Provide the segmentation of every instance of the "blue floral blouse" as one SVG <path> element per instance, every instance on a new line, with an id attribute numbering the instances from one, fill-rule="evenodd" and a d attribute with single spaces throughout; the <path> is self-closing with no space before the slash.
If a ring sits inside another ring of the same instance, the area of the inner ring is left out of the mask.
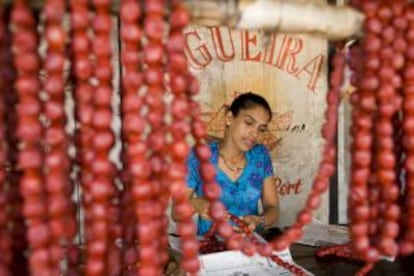
<path id="1" fill-rule="evenodd" d="M 246 165 L 239 178 L 233 181 L 217 166 L 219 157 L 218 142 L 209 144 L 212 153 L 211 162 L 215 165 L 217 174 L 216 179 L 221 188 L 222 192 L 221 200 L 227 208 L 229 212 L 237 216 L 254 215 L 258 215 L 258 203 L 262 195 L 262 188 L 264 180 L 268 177 L 273 175 L 273 169 L 271 159 L 268 150 L 262 145 L 256 145 L 246 153 Z M 187 185 L 194 190 L 197 196 L 203 196 L 202 185 L 201 179 L 199 173 L 199 162 L 193 149 L 187 159 L 188 170 Z M 211 226 L 211 221 L 204 220 L 199 217 L 198 226 L 198 235 L 202 235 L 206 233 Z"/>

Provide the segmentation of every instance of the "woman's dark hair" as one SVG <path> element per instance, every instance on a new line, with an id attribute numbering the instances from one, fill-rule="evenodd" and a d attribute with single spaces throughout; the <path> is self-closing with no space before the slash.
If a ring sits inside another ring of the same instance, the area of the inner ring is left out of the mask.
<path id="1" fill-rule="evenodd" d="M 256 106 L 260 106 L 267 110 L 269 114 L 271 120 L 272 116 L 272 112 L 270 107 L 267 101 L 261 96 L 252 92 L 247 92 L 241 94 L 235 98 L 229 108 L 229 109 L 232 113 L 233 116 L 237 116 L 241 110 L 245 109 L 249 109 Z"/>

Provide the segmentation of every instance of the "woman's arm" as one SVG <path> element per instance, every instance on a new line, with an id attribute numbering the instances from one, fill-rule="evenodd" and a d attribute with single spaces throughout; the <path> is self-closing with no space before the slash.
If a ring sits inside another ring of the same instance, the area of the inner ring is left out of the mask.
<path id="1" fill-rule="evenodd" d="M 263 186 L 262 198 L 263 210 L 264 223 L 264 227 L 270 227 L 278 222 L 279 214 L 279 203 L 278 194 L 275 183 L 275 179 L 273 175 L 265 179 Z"/>
<path id="2" fill-rule="evenodd" d="M 241 218 L 248 225 L 249 229 L 253 231 L 257 227 L 261 225 L 265 228 L 270 227 L 277 223 L 279 215 L 279 205 L 277 189 L 276 190 L 275 181 L 273 174 L 264 180 L 263 187 L 262 196 L 263 214 L 258 216 L 254 215 L 248 215 Z"/>

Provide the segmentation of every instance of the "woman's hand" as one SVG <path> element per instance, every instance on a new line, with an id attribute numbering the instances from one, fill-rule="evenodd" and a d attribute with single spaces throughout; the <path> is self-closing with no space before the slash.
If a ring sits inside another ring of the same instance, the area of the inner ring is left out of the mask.
<path id="1" fill-rule="evenodd" d="M 244 222 L 245 222 L 249 229 L 249 230 L 254 231 L 262 222 L 262 217 L 254 215 L 247 215 L 239 218 Z M 239 227 L 235 227 L 234 231 L 241 232 L 241 230 Z"/>
<path id="2" fill-rule="evenodd" d="M 210 216 L 209 215 L 209 203 L 207 199 L 200 197 L 194 197 L 196 198 L 191 198 L 191 203 L 196 212 L 202 219 L 207 220 L 211 220 Z"/>

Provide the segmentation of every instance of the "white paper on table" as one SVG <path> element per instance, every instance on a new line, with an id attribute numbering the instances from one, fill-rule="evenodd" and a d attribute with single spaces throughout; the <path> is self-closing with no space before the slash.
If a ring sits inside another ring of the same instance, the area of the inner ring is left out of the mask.
<path id="1" fill-rule="evenodd" d="M 283 276 L 294 275 L 289 271 L 279 266 L 270 259 L 269 258 L 265 258 L 257 254 L 250 257 L 243 254 L 243 252 L 232 250 L 220 252 L 200 255 L 199 258 L 201 267 L 199 273 L 200 276 L 246 276 L 250 275 L 271 276 Z M 296 265 L 293 260 L 289 249 L 288 248 L 282 251 L 272 253 L 276 255 L 284 261 Z M 169 241 L 171 249 L 181 253 L 180 242 L 180 238 L 169 234 Z M 259 241 L 266 242 L 262 237 L 255 233 L 254 234 Z M 301 267 L 301 269 L 308 273 L 308 275 L 312 275 L 312 274 Z M 197 237 L 200 239 L 203 237 Z"/>
<path id="2" fill-rule="evenodd" d="M 325 246 L 332 245 L 345 244 L 349 242 L 348 228 L 345 226 L 326 224 L 314 219 L 311 223 L 305 226 L 303 231 L 303 235 L 300 240 L 296 241 L 296 243 L 313 246 Z"/>
<path id="3" fill-rule="evenodd" d="M 258 275 L 272 275 L 287 276 L 292 274 L 285 269 L 277 265 L 268 258 L 264 258 L 256 254 L 250 258 L 239 251 L 225 251 L 211 254 L 207 254 L 200 256 L 200 261 L 201 267 L 198 275 L 209 276 L 215 276 Z"/>

